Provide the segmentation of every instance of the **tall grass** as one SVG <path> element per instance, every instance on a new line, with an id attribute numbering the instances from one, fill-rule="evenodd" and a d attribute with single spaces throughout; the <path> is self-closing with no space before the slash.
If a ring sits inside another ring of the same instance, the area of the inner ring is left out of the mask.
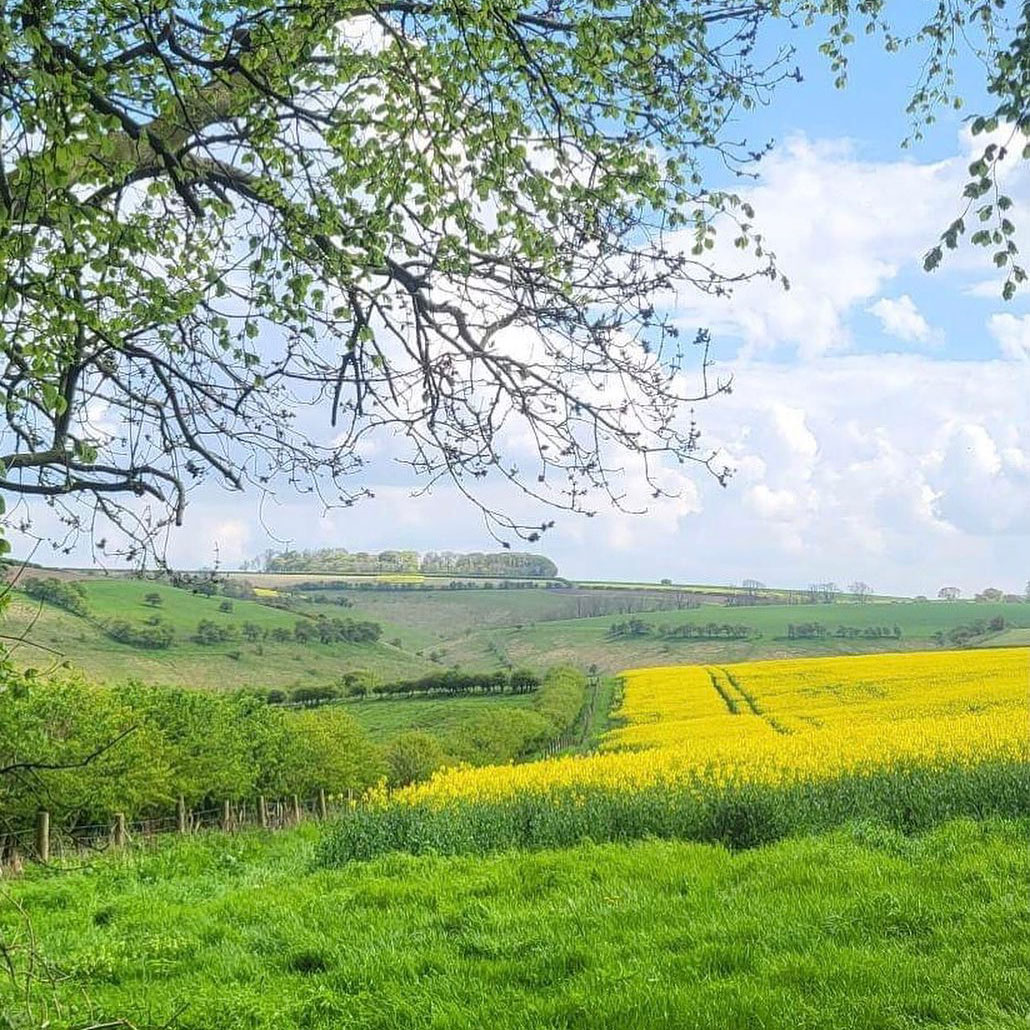
<path id="1" fill-rule="evenodd" d="M 583 842 L 624 842 L 653 838 L 719 843 L 736 850 L 750 848 L 800 834 L 820 832 L 856 819 L 871 819 L 904 833 L 923 831 L 951 818 L 1017 817 L 1030 815 L 1030 764 L 996 760 L 975 765 L 905 766 L 854 773 L 828 781 L 798 781 L 776 786 L 740 782 L 716 787 L 705 782 L 662 784 L 634 791 L 592 787 L 523 794 L 503 800 L 462 800 L 433 804 L 388 804 L 355 808 L 327 833 L 318 850 L 318 859 L 324 866 L 338 866 L 395 851 L 449 855 L 484 854 L 511 849 L 563 848 Z"/>
<path id="2" fill-rule="evenodd" d="M 744 852 L 660 841 L 470 858 L 390 856 L 340 869 L 311 869 L 310 850 L 316 827 L 280 834 L 206 835 L 144 854 L 99 860 L 59 874 L 37 869 L 7 885 L 0 907 L 0 933 L 13 950 L 17 982 L 0 975 L 0 1027 L 71 1030 L 102 1026 L 181 1030 L 585 1030 L 730 1030 L 912 1030 L 928 1026 L 967 1030 L 1016 1030 L 1030 1011 L 1030 980 L 1024 975 L 1030 915 L 1022 885 L 1030 879 L 1030 821 L 957 821 L 913 837 L 865 823 Z M 26 969 L 23 912 L 31 919 L 38 960 Z"/>

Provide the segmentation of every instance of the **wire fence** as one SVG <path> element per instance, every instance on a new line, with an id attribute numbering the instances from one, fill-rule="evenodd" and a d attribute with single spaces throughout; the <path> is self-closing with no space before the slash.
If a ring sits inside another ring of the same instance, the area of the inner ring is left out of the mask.
<path id="1" fill-rule="evenodd" d="M 275 831 L 291 828 L 305 821 L 327 819 L 351 808 L 354 803 L 351 795 L 334 797 L 321 790 L 314 797 L 304 798 L 294 795 L 284 798 L 259 797 L 240 801 L 229 801 L 197 808 L 188 808 L 183 798 L 178 799 L 175 813 L 128 820 L 123 813 L 114 813 L 109 822 L 81 824 L 72 820 L 54 819 L 51 812 L 41 809 L 37 813 L 32 827 L 0 827 L 0 872 L 18 871 L 25 862 L 49 863 L 90 854 L 146 845 L 169 835 L 190 835 L 205 832 L 232 832 L 252 828 Z"/>

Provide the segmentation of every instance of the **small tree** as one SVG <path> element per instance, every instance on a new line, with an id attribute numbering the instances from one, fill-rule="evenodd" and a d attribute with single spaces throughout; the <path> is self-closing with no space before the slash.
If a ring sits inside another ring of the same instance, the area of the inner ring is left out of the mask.
<path id="1" fill-rule="evenodd" d="M 961 593 L 959 588 L 951 586 L 945 586 L 940 589 L 937 595 L 939 599 L 949 601 L 955 601 L 960 597 Z"/>
<path id="2" fill-rule="evenodd" d="M 160 607 L 163 603 L 163 599 L 160 593 L 155 591 L 153 591 L 146 594 L 144 598 L 144 603 L 152 607 Z"/>
<path id="3" fill-rule="evenodd" d="M 245 639 L 252 643 L 256 642 L 262 636 L 262 628 L 253 622 L 248 621 L 243 624 L 241 628 L 241 632 Z"/>
<path id="4" fill-rule="evenodd" d="M 435 737 L 425 731 L 413 730 L 399 735 L 386 749 L 387 781 L 390 787 L 400 787 L 426 780 L 438 769 L 446 763 L 446 757 L 442 745 Z"/>
<path id="5" fill-rule="evenodd" d="M 872 588 L 865 582 L 856 580 L 849 585 L 849 591 L 857 601 L 864 603 L 872 592 Z"/>
<path id="6" fill-rule="evenodd" d="M 232 612 L 233 608 L 233 602 L 228 599 L 223 599 L 219 604 L 219 611 L 225 613 Z"/>

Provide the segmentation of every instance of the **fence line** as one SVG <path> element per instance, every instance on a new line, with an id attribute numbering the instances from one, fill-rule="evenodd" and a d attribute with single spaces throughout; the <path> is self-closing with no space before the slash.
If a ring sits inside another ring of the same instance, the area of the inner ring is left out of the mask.
<path id="1" fill-rule="evenodd" d="M 291 828 L 306 820 L 326 821 L 331 815 L 351 809 L 354 794 L 349 790 L 346 797 L 329 796 L 325 790 L 320 790 L 313 798 L 302 798 L 295 794 L 282 798 L 257 797 L 252 799 L 226 800 L 217 805 L 198 809 L 188 808 L 183 797 L 177 798 L 175 814 L 130 820 L 121 812 L 114 812 L 109 822 L 68 827 L 54 822 L 51 812 L 41 808 L 32 827 L 0 829 L 0 874 L 20 870 L 25 860 L 47 865 L 52 859 L 61 860 L 69 855 L 120 849 L 172 835 L 188 836 L 203 831 L 231 832 L 251 827 L 274 831 Z"/>

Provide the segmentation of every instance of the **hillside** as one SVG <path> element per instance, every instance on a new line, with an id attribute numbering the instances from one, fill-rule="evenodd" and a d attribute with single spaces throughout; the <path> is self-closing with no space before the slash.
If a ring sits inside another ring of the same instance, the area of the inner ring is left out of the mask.
<path id="1" fill-rule="evenodd" d="M 304 577 L 246 577 L 259 586 L 265 602 L 232 598 L 230 611 L 220 610 L 225 600 L 135 578 L 63 575 L 65 580 L 82 582 L 89 618 L 29 599 L 16 588 L 3 630 L 10 637 L 27 639 L 13 648 L 18 664 L 41 668 L 66 660 L 96 680 L 137 678 L 153 683 L 218 688 L 245 686 L 278 689 L 336 683 L 346 672 L 367 671 L 384 680 L 415 677 L 430 670 L 455 665 L 471 670 L 520 665 L 542 668 L 559 662 L 610 673 L 632 666 L 919 649 L 935 645 L 934 636 L 980 620 L 1005 619 L 1007 635 L 984 634 L 969 643 L 1019 643 L 1030 628 L 1030 604 L 920 601 L 839 602 L 832 604 L 726 604 L 729 588 L 613 585 L 454 589 L 375 588 L 325 579 L 314 584 Z M 376 642 L 302 642 L 284 639 L 299 623 L 321 617 L 378 623 L 382 631 Z M 167 648 L 147 650 L 110 639 L 100 623 L 117 618 L 138 625 L 156 616 L 170 627 L 175 637 Z M 203 644 L 192 639 L 201 620 L 231 628 L 235 640 Z M 826 637 L 790 639 L 790 625 L 822 624 Z M 743 639 L 705 638 L 704 626 L 736 627 Z M 612 626 L 638 620 L 642 634 L 611 635 Z M 702 637 L 681 638 L 684 626 L 701 627 Z M 875 627 L 889 632 L 883 638 L 869 639 L 861 634 Z M 145 598 L 151 592 L 161 599 L 152 605 Z M 841 626 L 852 636 L 836 636 Z"/>

